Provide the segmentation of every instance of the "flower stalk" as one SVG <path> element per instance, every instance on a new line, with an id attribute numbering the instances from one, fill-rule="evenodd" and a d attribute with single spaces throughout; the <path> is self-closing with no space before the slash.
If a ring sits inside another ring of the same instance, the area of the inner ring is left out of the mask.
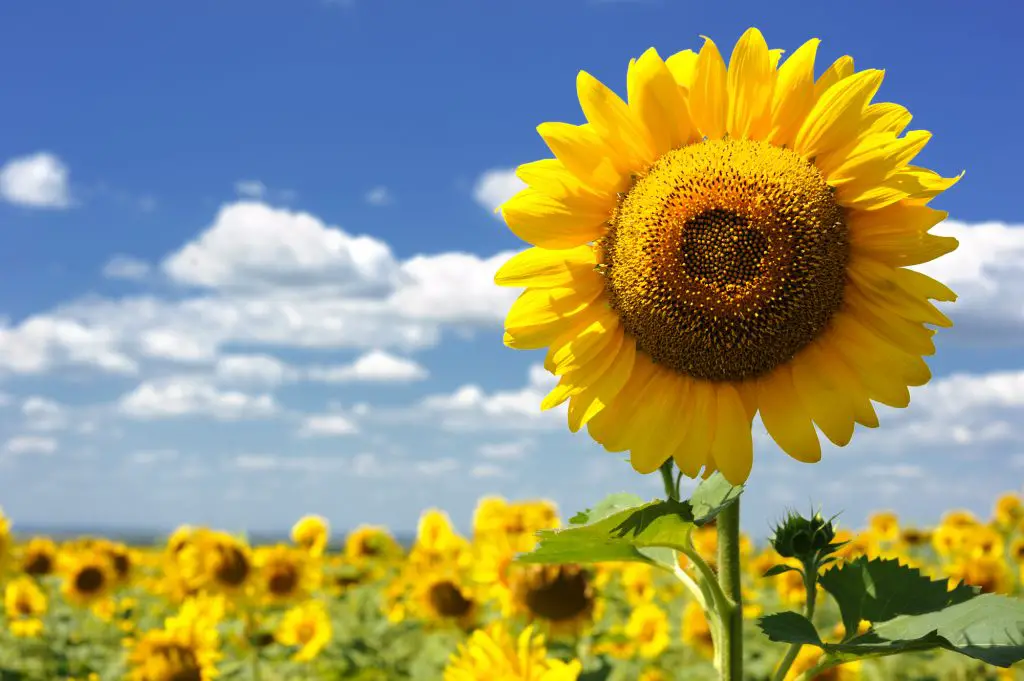
<path id="1" fill-rule="evenodd" d="M 721 634 L 716 651 L 722 681 L 743 681 L 743 629 L 740 552 L 740 504 L 738 499 L 720 512 L 717 521 L 718 556 L 718 584 L 724 597 L 719 614 L 721 625 Z"/>

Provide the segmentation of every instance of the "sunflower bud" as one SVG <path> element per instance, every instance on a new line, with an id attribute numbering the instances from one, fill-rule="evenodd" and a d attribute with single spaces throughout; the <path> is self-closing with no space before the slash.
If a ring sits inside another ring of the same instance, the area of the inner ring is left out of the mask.
<path id="1" fill-rule="evenodd" d="M 831 521 L 824 519 L 821 515 L 816 513 L 809 519 L 792 511 L 783 522 L 777 526 L 771 542 L 776 551 L 783 557 L 792 557 L 805 562 L 815 560 L 831 551 L 831 543 L 835 536 L 835 531 Z"/>

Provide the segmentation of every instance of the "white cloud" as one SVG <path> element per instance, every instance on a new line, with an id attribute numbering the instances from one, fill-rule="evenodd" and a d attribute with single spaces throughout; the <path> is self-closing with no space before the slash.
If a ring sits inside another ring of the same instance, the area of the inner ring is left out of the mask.
<path id="1" fill-rule="evenodd" d="M 502 467 L 496 464 L 476 464 L 470 471 L 470 476 L 477 479 L 490 478 L 497 478 L 510 477 L 509 473 Z"/>
<path id="2" fill-rule="evenodd" d="M 431 395 L 423 399 L 420 404 L 421 409 L 436 416 L 441 427 L 450 430 L 510 429 L 515 430 L 529 430 L 565 427 L 565 405 L 546 411 L 540 411 L 540 403 L 558 381 L 540 365 L 533 365 L 529 371 L 529 381 L 523 389 L 510 391 L 499 391 L 489 394 L 477 385 L 466 385 L 449 394 Z"/>
<path id="3" fill-rule="evenodd" d="M 103 275 L 108 278 L 115 279 L 135 280 L 136 281 L 144 279 L 150 272 L 150 265 L 144 261 L 127 255 L 115 255 L 106 263 L 103 269 Z"/>
<path id="4" fill-rule="evenodd" d="M 237 391 L 222 390 L 200 378 L 178 377 L 144 382 L 120 399 L 118 405 L 120 412 L 131 418 L 143 420 L 172 418 L 186 416 L 205 416 L 227 421 L 243 419 L 264 418 L 277 412 L 277 406 L 272 396 L 268 394 L 253 395 Z"/>
<path id="5" fill-rule="evenodd" d="M 53 437 L 31 436 L 26 435 L 13 437 L 8 440 L 3 447 L 3 451 L 9 454 L 15 455 L 26 454 L 36 454 L 49 455 L 55 453 L 58 447 L 57 442 Z"/>
<path id="6" fill-rule="evenodd" d="M 533 443 L 528 440 L 518 440 L 509 442 L 484 444 L 478 448 L 478 453 L 484 458 L 502 461 L 509 460 L 519 460 L 525 458 L 530 450 L 533 448 Z"/>
<path id="7" fill-rule="evenodd" d="M 39 396 L 33 396 L 26 399 L 22 405 L 22 413 L 25 418 L 25 425 L 29 430 L 44 431 L 60 430 L 67 427 L 67 418 L 64 408 L 53 400 Z"/>
<path id="8" fill-rule="evenodd" d="M 272 386 L 279 385 L 294 378 L 298 374 L 295 370 L 283 362 L 271 356 L 263 354 L 252 354 L 248 355 L 231 355 L 220 358 L 215 367 L 215 375 L 220 382 L 231 384 L 258 384 Z"/>
<path id="9" fill-rule="evenodd" d="M 356 424 L 345 416 L 338 414 L 321 414 L 305 417 L 298 432 L 300 437 L 320 437 L 343 436 L 354 434 L 358 432 L 358 428 Z"/>
<path id="10" fill-rule="evenodd" d="M 54 153 L 40 152 L 30 155 L 10 160 L 0 168 L 0 197 L 11 203 L 34 208 L 67 208 L 70 204 L 68 181 L 69 172 L 65 164 Z"/>
<path id="11" fill-rule="evenodd" d="M 393 196 L 386 186 L 378 186 L 373 188 L 366 194 L 365 199 L 368 204 L 375 206 L 383 206 L 391 204 L 393 201 Z"/>
<path id="12" fill-rule="evenodd" d="M 279 471 L 286 470 L 315 473 L 346 468 L 347 461 L 339 457 L 285 456 L 279 456 L 260 454 L 244 454 L 235 457 L 232 461 L 232 465 L 236 468 L 249 471 Z"/>
<path id="13" fill-rule="evenodd" d="M 473 192 L 474 198 L 480 205 L 492 212 L 500 205 L 527 186 L 523 181 L 516 177 L 514 169 L 492 169 L 483 173 L 476 181 Z"/>
<path id="14" fill-rule="evenodd" d="M 210 288 L 245 289 L 316 284 L 341 288 L 349 292 L 391 286 L 398 266 L 386 244 L 370 236 L 352 236 L 338 228 L 328 226 L 312 214 L 273 208 L 259 202 L 238 202 L 222 207 L 211 226 L 196 239 L 163 261 L 163 270 L 176 282 Z"/>
<path id="15" fill-rule="evenodd" d="M 139 338 L 140 351 L 145 356 L 179 362 L 187 363 L 208 361 L 216 355 L 216 345 L 205 338 L 199 337 L 183 329 L 167 328 L 156 328 L 142 332 Z"/>
<path id="16" fill-rule="evenodd" d="M 454 458 L 446 457 L 445 458 L 416 462 L 413 467 L 415 471 L 424 476 L 431 477 L 439 476 L 456 471 L 459 467 L 458 463 Z"/>
<path id="17" fill-rule="evenodd" d="M 0 321 L 0 370 L 5 369 L 15 373 L 26 374 L 44 373 L 62 365 L 89 365 L 112 373 L 133 374 L 138 370 L 137 363 L 118 350 L 116 334 L 104 326 L 86 326 L 76 321 L 49 315 L 40 315 L 29 318 L 16 327 L 7 327 Z"/>
<path id="18" fill-rule="evenodd" d="M 408 318 L 443 321 L 454 323 L 471 321 L 495 323 L 501 321 L 521 291 L 494 285 L 494 276 L 500 266 L 512 256 L 513 252 L 503 252 L 483 260 L 469 253 L 447 253 L 430 256 L 417 256 L 403 263 L 401 267 L 405 282 L 391 297 L 390 301 L 396 310 Z"/>
<path id="19" fill-rule="evenodd" d="M 134 452 L 130 455 L 128 460 L 135 465 L 146 466 L 158 463 L 168 462 L 176 460 L 179 456 L 179 452 L 174 449 L 156 449 L 154 450 L 139 450 Z"/>
<path id="20" fill-rule="evenodd" d="M 311 367 L 306 374 L 310 380 L 330 383 L 355 381 L 370 382 L 407 382 L 425 379 L 428 374 L 427 370 L 414 361 L 392 355 L 383 351 L 375 350 L 358 357 L 352 364 L 323 367 Z"/>
<path id="21" fill-rule="evenodd" d="M 266 184 L 258 180 L 239 180 L 234 185 L 236 193 L 243 197 L 259 199 L 263 197 L 267 190 Z"/>

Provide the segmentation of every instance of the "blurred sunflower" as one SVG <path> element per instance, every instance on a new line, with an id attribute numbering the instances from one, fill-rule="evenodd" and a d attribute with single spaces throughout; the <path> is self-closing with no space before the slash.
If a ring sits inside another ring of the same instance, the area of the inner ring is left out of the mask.
<path id="1" fill-rule="evenodd" d="M 201 626 L 176 624 L 172 620 L 162 629 L 150 630 L 137 639 L 128 639 L 128 668 L 127 681 L 210 681 L 218 676 L 216 663 L 220 656 L 216 641 L 215 631 Z"/>
<path id="2" fill-rule="evenodd" d="M 29 576 L 40 577 L 51 574 L 55 570 L 57 561 L 57 547 L 54 541 L 47 537 L 34 537 L 21 548 L 20 565 L 21 571 Z"/>
<path id="3" fill-rule="evenodd" d="M 320 557 L 324 552 L 329 540 L 330 531 L 328 521 L 323 517 L 316 515 L 308 515 L 301 518 L 296 522 L 291 531 L 291 538 L 296 545 L 305 550 L 313 557 Z"/>
<path id="4" fill-rule="evenodd" d="M 804 679 L 803 674 L 816 666 L 822 657 L 823 651 L 819 648 L 810 645 L 802 647 L 785 677 L 784 681 L 795 681 Z M 854 661 L 830 669 L 815 675 L 806 681 L 856 681 L 861 678 L 860 670 L 862 665 L 860 661 Z"/>
<path id="5" fill-rule="evenodd" d="M 12 540 L 11 535 L 11 525 L 10 521 L 0 507 L 0 570 L 6 565 L 11 549 Z"/>
<path id="6" fill-rule="evenodd" d="M 251 550 L 246 542 L 228 533 L 219 531 L 207 533 L 199 542 L 198 551 L 202 565 L 202 583 L 216 592 L 222 593 L 230 597 L 237 597 L 243 594 L 251 582 L 253 571 Z"/>
<path id="7" fill-rule="evenodd" d="M 386 527 L 381 526 L 361 525 L 347 535 L 345 543 L 345 557 L 351 560 L 386 559 L 398 557 L 401 553 L 401 548 Z"/>
<path id="8" fill-rule="evenodd" d="M 993 519 L 997 525 L 1003 528 L 1011 528 L 1024 517 L 1024 503 L 1018 493 L 1009 492 L 1002 495 L 996 500 L 993 515 Z"/>
<path id="9" fill-rule="evenodd" d="M 117 577 L 109 556 L 101 551 L 87 549 L 64 552 L 61 553 L 61 570 L 63 577 L 61 591 L 65 599 L 71 603 L 83 607 L 90 606 L 107 597 L 115 587 Z"/>
<path id="10" fill-rule="evenodd" d="M 330 641 L 332 634 L 332 624 L 326 609 L 320 601 L 308 601 L 288 610 L 284 615 L 275 633 L 275 638 L 281 645 L 298 648 L 292 659 L 298 662 L 305 662 L 315 659 Z"/>
<path id="11" fill-rule="evenodd" d="M 543 636 L 535 633 L 531 627 L 527 627 L 517 638 L 513 638 L 503 622 L 497 622 L 484 629 L 475 630 L 466 643 L 460 644 L 444 670 L 443 681 L 478 681 L 482 679 L 508 681 L 577 681 L 582 669 L 579 661 L 564 662 L 548 658 Z"/>
<path id="12" fill-rule="evenodd" d="M 255 585 L 260 596 L 269 603 L 288 603 L 306 598 L 319 584 L 321 576 L 321 566 L 304 551 L 284 545 L 257 548 L 253 556 L 255 571 Z"/>
<path id="13" fill-rule="evenodd" d="M 516 174 L 529 186 L 499 207 L 511 231 L 534 247 L 513 257 L 495 274 L 498 285 L 527 287 L 506 316 L 504 344 L 517 349 L 548 348 L 545 367 L 561 379 L 541 405 L 545 410 L 567 401 L 569 429 L 584 428 L 609 451 L 629 451 L 633 469 L 649 474 L 671 457 L 689 477 L 717 469 L 733 484 L 745 482 L 752 467 L 751 421 L 756 412 L 780 447 L 798 461 L 817 462 L 822 454 L 815 425 L 838 447 L 851 441 L 855 424 L 878 426 L 872 401 L 900 408 L 909 405 L 909 387 L 927 383 L 931 374 L 921 356 L 934 353 L 932 326 L 952 325 L 930 300 L 953 301 L 956 295 L 937 281 L 905 267 L 930 261 L 957 248 L 956 239 L 927 234 L 947 214 L 926 204 L 957 181 L 909 164 L 931 137 L 926 131 L 903 132 L 912 117 L 902 105 L 871 102 L 883 79 L 882 70 L 854 71 L 851 57 L 842 57 L 815 82 L 814 59 L 819 40 L 809 40 L 778 67 L 781 51 L 770 51 L 760 31 L 751 27 L 740 39 L 727 66 L 713 40 L 663 60 L 653 48 L 628 64 L 627 103 L 585 71 L 577 77 L 577 93 L 587 124 L 544 123 L 537 129 L 555 157 L 519 166 Z"/>
<path id="14" fill-rule="evenodd" d="M 408 562 L 422 569 L 430 569 L 435 566 L 466 560 L 469 556 L 470 543 L 456 532 L 448 515 L 444 512 L 437 509 L 427 509 L 421 514 L 418 524 L 416 539 L 408 557 Z"/>
<path id="15" fill-rule="evenodd" d="M 897 515 L 890 511 L 885 511 L 872 514 L 868 520 L 869 526 L 869 530 L 873 533 L 876 540 L 884 542 L 893 542 L 899 535 L 900 529 Z"/>
<path id="16" fill-rule="evenodd" d="M 691 646 L 702 656 L 706 658 L 712 658 L 714 651 L 714 646 L 711 629 L 704 611 L 696 601 L 687 601 L 683 614 L 681 633 L 682 641 Z"/>
<path id="17" fill-rule="evenodd" d="M 635 607 L 632 611 L 625 627 L 625 635 L 636 644 L 636 650 L 639 656 L 646 659 L 652 659 L 658 657 L 669 645 L 669 624 L 668 617 L 664 610 L 655 603 L 646 603 Z"/>
<path id="18" fill-rule="evenodd" d="M 413 589 L 413 597 L 417 614 L 428 622 L 455 625 L 467 630 L 475 626 L 480 610 L 479 600 L 472 585 L 453 567 L 441 567 L 426 573 L 416 574 Z"/>
<path id="19" fill-rule="evenodd" d="M 553 635 L 579 633 L 599 617 L 600 603 L 599 598 L 593 586 L 593 579 L 588 571 L 578 565 L 528 565 L 517 568 L 509 577 L 511 602 L 515 611 L 525 615 L 531 622 L 540 624 Z"/>
<path id="20" fill-rule="evenodd" d="M 4 597 L 4 603 L 7 620 L 7 626 L 12 635 L 19 637 L 36 637 L 40 635 L 43 629 L 42 615 L 46 614 L 48 603 L 46 596 L 34 581 L 28 577 L 19 577 L 9 582 L 5 588 Z"/>

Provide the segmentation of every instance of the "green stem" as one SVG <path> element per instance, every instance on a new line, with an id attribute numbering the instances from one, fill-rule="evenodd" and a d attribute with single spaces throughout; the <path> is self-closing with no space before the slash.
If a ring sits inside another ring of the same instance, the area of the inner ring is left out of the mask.
<path id="1" fill-rule="evenodd" d="M 804 565 L 804 583 L 806 594 L 805 616 L 809 621 L 813 621 L 816 603 L 816 592 L 817 566 L 814 562 Z M 799 653 L 803 644 L 792 643 L 774 675 L 773 681 L 783 681 Z"/>
<path id="2" fill-rule="evenodd" d="M 722 624 L 721 638 L 716 653 L 720 666 L 721 681 L 743 681 L 743 627 L 740 552 L 740 505 L 738 499 L 719 513 L 717 521 L 718 555 L 718 583 L 725 597 L 725 602 L 719 614 Z"/>
<path id="3" fill-rule="evenodd" d="M 670 457 L 661 465 L 659 469 L 662 476 L 665 491 L 668 499 L 679 501 L 678 491 L 673 474 L 673 461 Z"/>

